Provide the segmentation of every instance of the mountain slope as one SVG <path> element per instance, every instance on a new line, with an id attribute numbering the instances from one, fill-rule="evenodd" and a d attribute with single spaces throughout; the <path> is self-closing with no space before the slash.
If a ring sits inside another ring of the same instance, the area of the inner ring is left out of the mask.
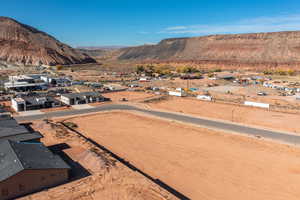
<path id="1" fill-rule="evenodd" d="M 12 63 L 22 65 L 39 65 L 43 64 L 46 65 L 69 64 L 92 63 L 96 61 L 89 56 L 78 51 L 74 49 L 67 45 L 60 42 L 53 37 L 47 34 L 27 25 L 18 22 L 10 18 L 4 17 L 0 17 L 0 60 L 3 62 Z"/>
<path id="2" fill-rule="evenodd" d="M 258 33 L 249 34 L 215 35 L 200 37 L 167 39 L 162 41 L 156 45 L 147 45 L 135 47 L 125 48 L 121 50 L 118 59 L 125 60 L 129 59 L 142 60 L 156 60 L 189 61 L 214 62 L 223 62 L 240 64 L 241 63 L 247 63 L 251 64 L 260 63 L 285 64 L 300 63 L 300 31 L 295 31 L 291 32 Z"/>

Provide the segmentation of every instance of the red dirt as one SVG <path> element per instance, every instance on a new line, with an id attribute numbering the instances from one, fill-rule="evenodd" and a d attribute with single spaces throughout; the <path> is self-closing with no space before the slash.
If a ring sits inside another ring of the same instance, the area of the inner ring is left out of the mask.
<path id="1" fill-rule="evenodd" d="M 124 112 L 114 112 L 112 113 L 105 113 L 70 119 L 79 126 L 78 130 L 86 136 L 101 144 L 123 158 L 152 176 L 158 178 L 185 195 L 192 199 L 210 200 L 221 199 L 225 200 L 240 199 L 247 200 L 258 199 L 287 200 L 298 200 L 300 193 L 297 186 L 300 182 L 300 150 L 297 148 L 247 137 L 228 134 L 166 121 Z"/>

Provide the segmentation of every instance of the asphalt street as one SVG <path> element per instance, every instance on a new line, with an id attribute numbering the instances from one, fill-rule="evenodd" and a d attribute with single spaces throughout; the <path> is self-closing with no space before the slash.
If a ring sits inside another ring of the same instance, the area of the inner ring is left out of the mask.
<path id="1" fill-rule="evenodd" d="M 18 116 L 14 118 L 20 122 L 23 121 L 30 121 L 49 118 L 60 117 L 83 114 L 105 111 L 121 110 L 136 111 L 151 115 L 158 117 L 163 118 L 170 120 L 175 120 L 180 122 L 193 124 L 196 125 L 219 130 L 223 130 L 227 132 L 232 132 L 254 136 L 260 136 L 264 138 L 269 139 L 276 140 L 280 142 L 298 145 L 300 144 L 300 136 L 287 134 L 279 131 L 274 131 L 257 128 L 245 126 L 243 125 L 227 122 L 209 119 L 205 119 L 198 117 L 188 116 L 174 113 L 144 109 L 129 105 L 119 104 L 111 104 L 109 105 L 104 105 L 91 108 L 76 110 L 68 110 L 52 112 L 33 115 L 25 116 Z"/>

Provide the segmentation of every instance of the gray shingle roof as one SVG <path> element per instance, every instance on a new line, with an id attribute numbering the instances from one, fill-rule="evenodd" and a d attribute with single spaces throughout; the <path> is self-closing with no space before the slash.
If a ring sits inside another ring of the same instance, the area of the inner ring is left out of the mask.
<path id="1" fill-rule="evenodd" d="M 23 126 L 18 124 L 16 120 L 11 118 L 12 119 L 0 120 L 0 141 L 4 139 L 9 139 L 15 141 L 26 141 L 30 140 L 39 139 L 43 137 L 39 132 L 34 132 L 32 133 L 27 130 L 28 129 Z"/>
<path id="2" fill-rule="evenodd" d="M 11 135 L 15 135 L 25 133 L 29 132 L 28 131 L 24 126 L 19 125 L 15 119 L 9 119 L 7 120 L 1 120 L 0 123 L 0 138 L 3 137 Z"/>
<path id="3" fill-rule="evenodd" d="M 40 143 L 36 144 L 30 143 L 21 143 L 8 140 L 0 142 L 0 181 L 6 180 L 8 178 L 24 170 L 29 169 L 71 169 L 59 156 L 54 154 L 46 147 Z"/>
<path id="4" fill-rule="evenodd" d="M 5 109 L 0 106 L 0 120 L 6 120 L 11 118 L 11 117 L 10 113 L 5 110 Z"/>
<path id="5" fill-rule="evenodd" d="M 43 136 L 38 132 L 27 132 L 29 133 L 24 133 L 16 135 L 12 135 L 4 137 L 2 137 L 0 138 L 0 142 L 4 140 L 9 140 L 19 142 L 24 142 L 28 141 L 35 140 L 43 138 Z"/>

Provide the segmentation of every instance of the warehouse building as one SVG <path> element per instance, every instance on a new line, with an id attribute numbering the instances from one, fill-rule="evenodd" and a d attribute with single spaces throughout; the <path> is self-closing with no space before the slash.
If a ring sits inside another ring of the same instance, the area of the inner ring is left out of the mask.
<path id="1" fill-rule="evenodd" d="M 35 192 L 64 183 L 68 180 L 68 172 L 70 168 L 59 156 L 54 154 L 46 147 L 40 143 L 23 143 L 7 140 L 0 142 L 0 199 L 3 200 L 11 199 Z"/>

